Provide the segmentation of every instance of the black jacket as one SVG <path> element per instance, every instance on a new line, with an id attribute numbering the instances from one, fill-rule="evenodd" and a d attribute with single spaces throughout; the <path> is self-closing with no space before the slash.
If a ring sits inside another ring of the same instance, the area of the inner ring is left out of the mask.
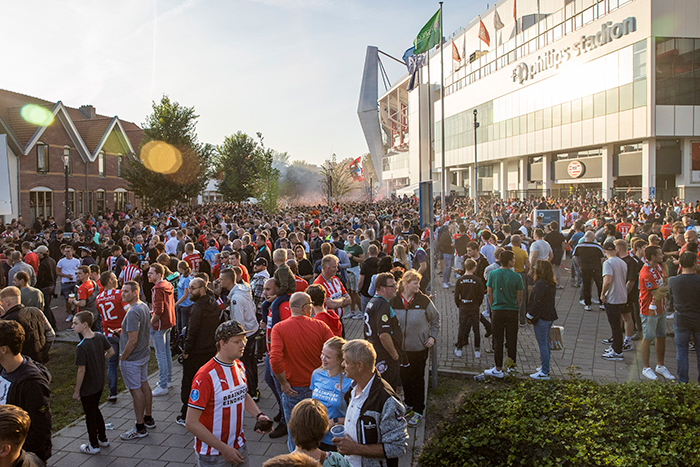
<path id="1" fill-rule="evenodd" d="M 56 277 L 56 262 L 50 256 L 46 256 L 42 258 L 39 264 L 38 270 L 36 287 L 40 289 L 51 287 L 55 287 Z M 45 299 L 51 299 L 49 297 Z"/>
<path id="2" fill-rule="evenodd" d="M 25 307 L 21 303 L 9 309 L 1 319 L 17 321 L 23 327 L 25 334 L 25 339 L 21 353 L 36 361 L 45 361 L 47 355 L 43 355 L 43 351 L 46 347 L 45 326 L 45 319 L 42 311 L 34 307 Z"/>
<path id="3" fill-rule="evenodd" d="M 527 316 L 534 324 L 541 319 L 548 321 L 554 321 L 558 319 L 555 307 L 556 291 L 556 287 L 552 285 L 548 285 L 544 281 L 540 279 L 535 284 L 531 292 L 527 306 Z"/>
<path id="4" fill-rule="evenodd" d="M 192 306 L 188 321 L 184 346 L 183 353 L 188 355 L 192 354 L 199 355 L 209 355 L 214 356 L 216 353 L 216 345 L 214 337 L 215 332 L 220 323 L 220 313 L 216 298 L 212 295 L 208 294 L 199 298 Z"/>
<path id="5" fill-rule="evenodd" d="M 31 418 L 31 424 L 28 435 L 24 445 L 24 450 L 34 453 L 45 462 L 51 456 L 52 446 L 51 434 L 52 426 L 51 408 L 50 404 L 51 394 L 50 386 L 51 376 L 48 370 L 42 364 L 34 362 L 31 358 L 24 356 L 24 361 L 16 370 L 9 374 L 2 372 L 4 378 L 13 381 L 9 388 L 6 401 L 9 404 L 15 405 L 25 410 Z"/>
<path id="6" fill-rule="evenodd" d="M 455 286 L 455 296 L 454 294 L 455 303 L 458 307 L 473 308 L 478 309 L 483 301 L 485 290 L 485 285 L 481 277 L 474 275 L 465 275 L 460 276 Z"/>

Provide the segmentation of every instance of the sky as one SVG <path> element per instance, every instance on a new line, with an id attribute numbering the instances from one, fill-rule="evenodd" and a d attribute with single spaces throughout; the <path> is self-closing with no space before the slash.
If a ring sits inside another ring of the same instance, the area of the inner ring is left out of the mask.
<path id="1" fill-rule="evenodd" d="M 159 101 L 163 93 L 186 107 L 194 106 L 198 116 L 197 132 L 201 142 L 216 144 L 240 130 L 251 135 L 261 131 L 266 146 L 290 154 L 291 159 L 320 164 L 334 152 L 341 160 L 369 152 L 356 114 L 366 49 L 370 44 L 399 59 L 422 27 L 439 8 L 439 2 L 364 0 L 24 0 L 4 3 L 0 24 L 4 63 L 0 70 L 0 87 L 74 107 L 91 103 L 99 113 L 142 124 L 151 110 L 152 101 Z M 487 9 L 487 4 L 471 0 L 444 0 L 444 35 L 448 37 Z M 383 62 L 392 83 L 406 73 L 406 68 L 384 56 Z M 379 83 L 380 96 L 385 88 Z"/>

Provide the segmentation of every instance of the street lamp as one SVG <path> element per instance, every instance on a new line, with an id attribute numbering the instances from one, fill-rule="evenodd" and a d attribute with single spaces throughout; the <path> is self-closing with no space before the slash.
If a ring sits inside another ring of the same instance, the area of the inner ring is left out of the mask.
<path id="1" fill-rule="evenodd" d="M 64 202 L 65 210 L 65 217 L 64 224 L 67 225 L 69 218 L 69 208 L 68 204 L 69 188 L 68 180 L 70 159 L 70 154 L 63 153 L 65 154 L 62 156 L 64 165 L 65 190 L 65 198 Z"/>
<path id="2" fill-rule="evenodd" d="M 477 130 L 480 125 L 477 120 L 477 109 L 473 109 L 474 121 L 474 168 L 475 174 L 474 181 L 475 185 L 474 189 L 475 197 L 474 203 L 475 215 L 478 219 L 478 185 L 477 150 Z"/>

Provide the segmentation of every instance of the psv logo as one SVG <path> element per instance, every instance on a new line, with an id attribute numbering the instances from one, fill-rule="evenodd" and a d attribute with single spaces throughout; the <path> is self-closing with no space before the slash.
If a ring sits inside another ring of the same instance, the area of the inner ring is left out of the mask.
<path id="1" fill-rule="evenodd" d="M 583 175 L 584 169 L 583 165 L 581 162 L 577 161 L 571 161 L 567 167 L 567 171 L 570 177 L 574 178 L 578 178 Z"/>

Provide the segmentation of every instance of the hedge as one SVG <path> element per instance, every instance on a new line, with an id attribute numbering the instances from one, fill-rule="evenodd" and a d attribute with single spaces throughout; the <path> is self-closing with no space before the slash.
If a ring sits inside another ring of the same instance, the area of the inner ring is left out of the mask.
<path id="1" fill-rule="evenodd" d="M 660 382 L 599 384 L 593 381 L 575 379 L 552 381 L 527 381 L 495 389 L 481 389 L 468 395 L 450 423 L 440 428 L 437 435 L 428 442 L 420 458 L 420 465 L 430 467 L 527 465 L 532 466 L 656 466 L 669 465 L 700 466 L 700 387 L 693 384 L 665 384 Z"/>

